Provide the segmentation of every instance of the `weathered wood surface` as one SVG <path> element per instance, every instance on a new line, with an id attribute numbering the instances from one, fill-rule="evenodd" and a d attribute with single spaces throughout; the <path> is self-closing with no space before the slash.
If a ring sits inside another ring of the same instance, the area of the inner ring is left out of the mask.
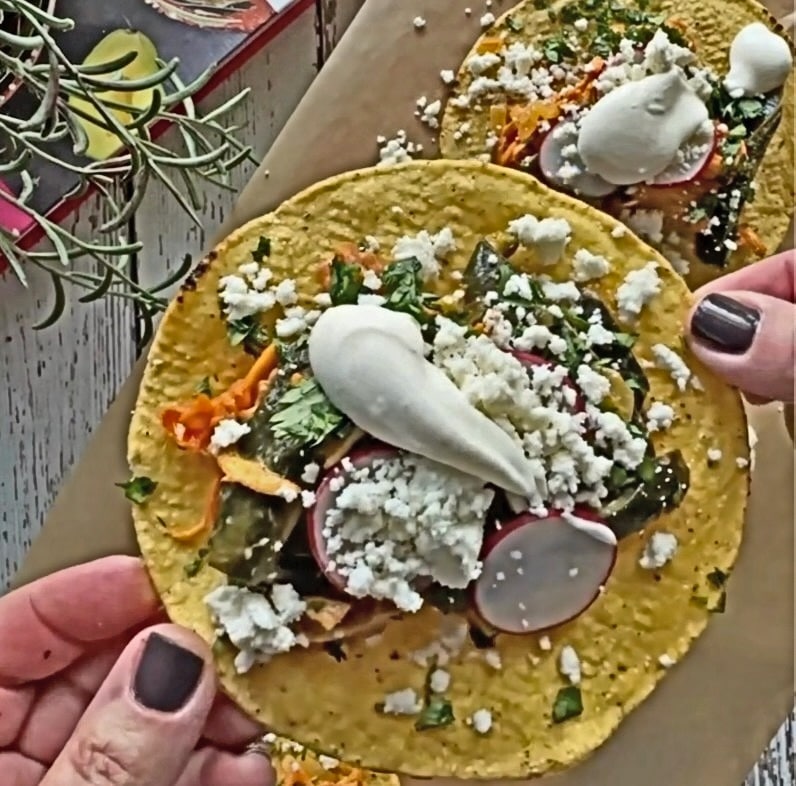
<path id="1" fill-rule="evenodd" d="M 125 302 L 104 302 L 88 305 L 73 304 L 55 328 L 35 334 L 29 327 L 47 307 L 49 294 L 45 278 L 32 274 L 28 292 L 8 277 L 0 281 L 0 410 L 0 588 L 5 588 L 39 528 L 53 497 L 130 370 L 135 357 L 133 312 Z M 363 0 L 319 0 L 316 14 L 309 12 L 258 54 L 207 102 L 211 106 L 245 86 L 252 86 L 253 96 L 238 110 L 236 119 L 259 158 L 267 149 Z M 143 206 L 136 221 L 137 236 L 146 244 L 138 264 L 142 281 L 153 281 L 186 252 L 201 253 L 206 239 L 204 230 L 193 225 L 164 191 L 155 189 Z M 793 717 L 784 724 L 744 786 L 796 786 L 796 744 Z M 200 217 L 210 232 L 221 222 L 232 201 L 228 192 L 208 187 Z M 89 201 L 74 220 L 87 234 L 96 224 L 98 204 Z M 235 186 L 243 185 L 253 168 L 245 167 L 235 175 Z M 733 786 L 722 784 L 705 784 L 699 786 Z"/>

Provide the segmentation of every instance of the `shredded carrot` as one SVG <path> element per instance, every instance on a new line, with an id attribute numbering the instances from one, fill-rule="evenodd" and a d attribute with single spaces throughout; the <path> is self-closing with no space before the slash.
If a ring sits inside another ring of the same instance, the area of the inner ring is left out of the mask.
<path id="1" fill-rule="evenodd" d="M 217 477 L 211 489 L 203 516 L 196 524 L 183 529 L 169 530 L 168 534 L 174 539 L 181 542 L 191 541 L 202 535 L 209 533 L 212 529 L 217 518 L 219 502 L 219 493 L 221 481 L 221 477 Z"/>
<path id="2" fill-rule="evenodd" d="M 201 393 L 185 405 L 173 405 L 165 409 L 161 417 L 161 422 L 166 431 L 173 435 L 179 446 L 190 450 L 203 450 L 207 448 L 214 428 L 222 419 L 237 416 L 253 407 L 256 403 L 263 390 L 262 382 L 269 378 L 278 361 L 277 351 L 275 345 L 270 345 L 260 355 L 244 377 L 236 381 L 225 391 L 213 398 Z"/>
<path id="3" fill-rule="evenodd" d="M 292 756 L 285 756 L 280 763 L 284 773 L 284 777 L 280 782 L 280 786 L 365 786 L 368 780 L 366 772 L 358 768 L 350 768 L 341 766 L 342 772 L 332 774 L 321 769 L 314 774 L 307 766 L 307 762 L 303 762 Z"/>
<path id="4" fill-rule="evenodd" d="M 739 239 L 742 246 L 749 249 L 758 256 L 765 256 L 768 252 L 767 246 L 756 232 L 747 225 L 743 225 L 739 231 Z"/>
<path id="5" fill-rule="evenodd" d="M 269 469 L 265 464 L 256 459 L 247 459 L 231 449 L 219 452 L 217 456 L 218 465 L 224 475 L 224 481 L 234 482 L 261 494 L 271 496 L 281 496 L 288 499 L 297 497 L 301 490 L 295 483 Z"/>
<path id="6" fill-rule="evenodd" d="M 502 37 L 496 36 L 487 37 L 480 40 L 477 46 L 477 53 L 479 54 L 500 52 L 504 46 L 504 41 Z"/>
<path id="7" fill-rule="evenodd" d="M 722 155 L 719 153 L 714 153 L 705 167 L 701 176 L 703 180 L 715 180 L 721 173 L 724 166 Z"/>

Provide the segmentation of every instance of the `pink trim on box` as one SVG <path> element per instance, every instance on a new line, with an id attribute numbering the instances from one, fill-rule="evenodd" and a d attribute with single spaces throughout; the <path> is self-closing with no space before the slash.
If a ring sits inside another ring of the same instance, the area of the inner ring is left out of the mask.
<path id="1" fill-rule="evenodd" d="M 0 227 L 10 232 L 14 235 L 19 236 L 33 224 L 35 223 L 26 212 L 9 201 L 4 196 L 4 194 L 15 196 L 10 188 L 4 181 L 0 179 Z"/>

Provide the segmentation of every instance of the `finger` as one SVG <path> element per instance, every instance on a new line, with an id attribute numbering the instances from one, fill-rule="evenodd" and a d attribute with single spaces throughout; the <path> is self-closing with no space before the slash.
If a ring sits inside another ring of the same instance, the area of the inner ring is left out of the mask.
<path id="1" fill-rule="evenodd" d="M 31 686 L 16 688 L 0 688 L 0 749 L 7 747 L 16 739 L 30 712 L 35 698 L 35 689 Z"/>
<path id="2" fill-rule="evenodd" d="M 4 786 L 38 786 L 44 773 L 45 768 L 40 764 L 15 752 L 0 752 L 0 773 L 2 773 Z"/>
<path id="3" fill-rule="evenodd" d="M 14 685 L 47 677 L 60 671 L 84 653 L 87 645 L 114 637 L 151 617 L 157 610 L 158 602 L 141 561 L 133 557 L 113 556 L 61 571 L 16 590 L 0 599 L 0 641 L 12 643 L 0 648 L 0 685 Z"/>
<path id="4" fill-rule="evenodd" d="M 254 753 L 236 755 L 209 747 L 196 752 L 191 758 L 185 770 L 175 786 L 248 786 L 274 786 L 274 772 L 268 759 L 264 756 Z"/>
<path id="5" fill-rule="evenodd" d="M 796 339 L 796 305 L 758 292 L 740 291 L 728 291 L 710 294 L 700 301 L 691 313 L 689 342 L 694 353 L 699 359 L 730 384 L 752 396 L 783 401 L 794 401 L 794 362 Z"/>
<path id="6" fill-rule="evenodd" d="M 248 717 L 234 705 L 232 701 L 220 692 L 217 697 L 205 728 L 203 736 L 217 746 L 232 749 L 242 749 L 248 744 L 261 737 L 264 733 L 263 727 Z"/>
<path id="7" fill-rule="evenodd" d="M 796 250 L 788 250 L 719 278 L 702 287 L 695 293 L 698 300 L 710 293 L 745 290 L 762 293 L 793 303 L 796 299 L 795 271 L 796 267 Z"/>
<path id="8" fill-rule="evenodd" d="M 159 625 L 141 632 L 132 640 L 102 685 L 61 752 L 42 781 L 40 786 L 87 786 L 94 783 L 123 783 L 127 786 L 173 786 L 184 769 L 199 739 L 216 695 L 216 682 L 209 647 L 193 633 L 174 625 Z"/>

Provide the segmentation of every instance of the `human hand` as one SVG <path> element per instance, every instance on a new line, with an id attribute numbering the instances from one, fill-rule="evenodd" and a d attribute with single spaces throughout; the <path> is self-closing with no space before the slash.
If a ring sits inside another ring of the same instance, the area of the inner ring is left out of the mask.
<path id="1" fill-rule="evenodd" d="M 718 279 L 695 292 L 697 302 L 688 317 L 688 340 L 694 354 L 718 375 L 741 390 L 753 404 L 773 401 L 794 402 L 794 365 L 796 361 L 796 251 L 790 250 L 779 254 Z"/>
<path id="2" fill-rule="evenodd" d="M 116 555 L 57 573 L 0 597 L 0 783 L 21 786 L 266 786 L 274 782 L 268 759 L 258 754 L 240 752 L 263 731 L 243 715 L 218 690 L 209 649 L 196 635 L 176 625 L 156 624 L 159 605 L 140 560 Z"/>

